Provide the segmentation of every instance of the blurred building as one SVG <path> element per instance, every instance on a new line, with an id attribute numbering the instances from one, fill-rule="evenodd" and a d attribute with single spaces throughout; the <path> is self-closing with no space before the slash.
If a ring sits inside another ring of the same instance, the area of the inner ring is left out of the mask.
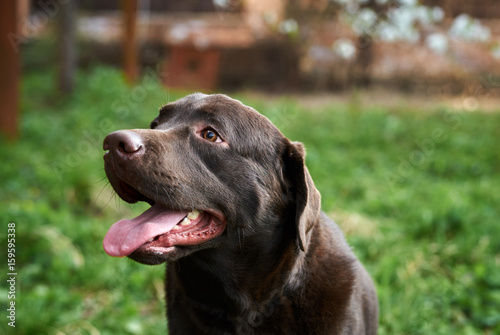
<path id="1" fill-rule="evenodd" d="M 211 90 L 219 86 L 227 89 L 251 86 L 278 89 L 289 88 L 298 84 L 298 48 L 286 35 L 277 32 L 278 24 L 284 20 L 286 2 L 282 0 L 270 1 L 255 0 L 237 1 L 187 0 L 189 1 L 139 1 L 138 28 L 140 58 L 143 66 L 159 66 L 164 81 L 167 86 Z M 111 62 L 115 59 L 116 47 L 122 32 L 121 15 L 109 2 L 84 1 L 83 5 L 85 9 L 89 9 L 88 15 L 83 15 L 79 21 L 79 29 L 86 42 L 94 46 L 85 49 L 94 51 L 83 56 L 89 63 L 97 57 L 101 57 Z"/>
<path id="2" fill-rule="evenodd" d="M 367 6 L 356 9 L 355 13 L 342 13 L 341 0 L 188 0 L 180 1 L 140 0 L 137 23 L 141 67 L 156 67 L 166 85 L 200 90 L 255 88 L 267 90 L 294 89 L 339 89 L 367 85 L 382 85 L 410 91 L 457 93 L 472 89 L 487 75 L 491 85 L 500 80 L 500 2 L 496 0 L 473 1 L 421 0 L 427 9 L 420 8 L 417 1 L 405 1 L 412 4 L 402 12 L 390 7 L 391 1 L 359 1 Z M 79 34 L 82 45 L 80 54 L 82 65 L 96 62 L 119 63 L 121 58 L 122 15 L 119 1 L 80 0 Z M 396 27 L 388 27 L 387 19 L 393 16 Z M 39 6 L 39 2 L 33 1 L 32 6 Z M 398 12 L 403 19 L 395 17 Z M 375 36 L 377 31 L 382 38 Z"/>

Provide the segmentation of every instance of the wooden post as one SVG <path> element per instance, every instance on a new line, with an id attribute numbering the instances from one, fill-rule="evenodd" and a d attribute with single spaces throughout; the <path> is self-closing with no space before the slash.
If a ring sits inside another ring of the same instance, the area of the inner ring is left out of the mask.
<path id="1" fill-rule="evenodd" d="M 137 0 L 122 0 L 122 4 L 124 15 L 123 43 L 124 47 L 124 68 L 125 76 L 128 82 L 131 83 L 135 82 L 138 76 L 139 71 L 138 66 L 138 59 L 136 34 L 137 9 L 138 5 Z"/>
<path id="2" fill-rule="evenodd" d="M 63 94 L 68 94 L 72 93 L 74 85 L 74 80 L 76 69 L 76 21 L 77 17 L 76 13 L 77 9 L 77 0 L 72 0 L 60 6 L 60 13 L 58 31 L 59 39 L 58 44 L 59 62 L 58 66 L 59 74 L 58 83 L 59 91 Z"/>
<path id="3" fill-rule="evenodd" d="M 1 5 L 0 16 L 0 131 L 6 135 L 8 139 L 13 140 L 17 138 L 19 134 L 18 122 L 19 106 L 20 59 L 19 50 L 17 46 L 13 45 L 9 37 L 18 32 L 18 3 L 14 0 L 4 0 Z"/>

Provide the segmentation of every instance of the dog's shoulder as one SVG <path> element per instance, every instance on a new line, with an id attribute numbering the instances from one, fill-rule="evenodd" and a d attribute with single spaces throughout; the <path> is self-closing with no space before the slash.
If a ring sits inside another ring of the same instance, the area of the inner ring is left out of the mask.
<path id="1" fill-rule="evenodd" d="M 352 333 L 361 334 L 375 334 L 378 322 L 378 304 L 373 282 L 365 268 L 354 254 L 339 226 L 329 217 L 323 211 L 318 219 L 316 236 L 311 238 L 316 251 L 313 255 L 308 256 L 313 258 L 318 257 L 322 260 L 322 266 L 316 266 L 313 277 L 316 277 L 316 288 L 323 284 L 323 292 L 326 297 L 335 297 L 334 303 L 326 304 L 325 308 L 336 312 L 337 320 L 341 320 L 340 328 Z M 343 308 L 338 309 L 342 304 Z"/>
<path id="2" fill-rule="evenodd" d="M 305 256 L 305 265 L 309 278 L 309 284 L 316 289 L 328 295 L 336 296 L 337 303 L 344 295 L 347 300 L 353 288 L 357 271 L 356 269 L 358 262 L 346 241 L 343 233 L 335 222 L 322 212 L 312 230 L 308 249 Z"/>
<path id="3" fill-rule="evenodd" d="M 327 262 L 329 264 L 340 262 L 339 266 L 347 265 L 356 262 L 357 260 L 345 238 L 344 234 L 336 222 L 325 213 L 321 212 L 311 232 L 311 253 L 308 252 L 308 257 L 320 257 L 323 262 Z"/>
<path id="4" fill-rule="evenodd" d="M 366 308 L 363 295 L 370 289 L 364 279 L 365 270 L 352 251 L 338 225 L 330 218 L 322 212 L 312 230 L 308 248 L 306 252 L 303 264 L 303 273 L 307 273 L 307 280 L 303 281 L 302 296 L 308 298 L 300 302 L 301 307 L 308 315 L 306 328 L 313 329 L 319 333 L 332 331 L 336 334 L 342 334 L 347 331 L 355 330 L 349 333 L 364 333 L 359 331 L 365 327 L 366 321 L 362 311 L 373 309 L 371 305 Z"/>

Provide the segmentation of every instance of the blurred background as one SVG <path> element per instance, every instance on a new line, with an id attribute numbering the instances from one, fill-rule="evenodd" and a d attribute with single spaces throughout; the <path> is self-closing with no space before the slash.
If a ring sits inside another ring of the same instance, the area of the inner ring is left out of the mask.
<path id="1" fill-rule="evenodd" d="M 5 0 L 0 7 L 0 157 L 5 161 L 0 166 L 0 252 L 6 256 L 0 270 L 0 300 L 2 313 L 0 334 L 166 334 L 163 266 L 147 267 L 125 259 L 113 259 L 102 251 L 102 239 L 110 225 L 119 219 L 133 217 L 148 207 L 143 204 L 126 205 L 114 193 L 105 176 L 102 159 L 102 141 L 109 132 L 120 129 L 147 127 L 161 106 L 194 91 L 227 93 L 267 116 L 290 139 L 303 142 L 308 150 L 307 164 L 321 194 L 323 210 L 335 219 L 377 283 L 381 309 L 379 334 L 500 334 L 500 93 L 500 3 L 496 0 L 185 0 L 181 1 L 141 0 L 102 1 L 92 0 Z"/>

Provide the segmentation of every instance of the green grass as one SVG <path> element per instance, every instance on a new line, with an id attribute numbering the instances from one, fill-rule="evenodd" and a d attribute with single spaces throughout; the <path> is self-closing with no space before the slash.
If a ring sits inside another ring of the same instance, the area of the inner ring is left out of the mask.
<path id="1" fill-rule="evenodd" d="M 241 93 L 234 95 L 268 116 L 289 138 L 305 143 L 308 152 L 307 163 L 317 186 L 322 194 L 323 209 L 336 218 L 357 254 L 366 265 L 377 284 L 381 309 L 380 334 L 500 334 L 500 158 L 499 142 L 500 113 L 460 112 L 437 106 L 433 110 L 423 112 L 406 105 L 399 109 L 361 105 L 355 94 L 350 102 L 311 108 L 292 98 L 262 99 Z M 130 217 L 144 209 L 143 205 L 128 206 L 115 196 L 105 180 L 102 159 L 102 138 L 115 129 L 147 127 L 160 105 L 180 97 L 182 93 L 168 91 L 149 77 L 134 88 L 127 87 L 116 70 L 100 67 L 79 76 L 77 92 L 67 101 L 54 94 L 53 77 L 50 73 L 27 74 L 23 80 L 21 138 L 17 143 L 0 142 L 0 156 L 4 160 L 0 167 L 0 220 L 4 231 L 0 233 L 0 249 L 6 254 L 7 222 L 16 222 L 17 319 L 15 333 L 6 322 L 7 287 L 2 285 L 0 291 L 1 315 L 0 334 L 160 334 L 165 332 L 163 289 L 164 266 L 147 267 L 126 259 L 113 259 L 102 251 L 102 239 L 111 224 L 124 217 Z M 5 284 L 7 270 L 4 262 L 0 279 Z"/>

